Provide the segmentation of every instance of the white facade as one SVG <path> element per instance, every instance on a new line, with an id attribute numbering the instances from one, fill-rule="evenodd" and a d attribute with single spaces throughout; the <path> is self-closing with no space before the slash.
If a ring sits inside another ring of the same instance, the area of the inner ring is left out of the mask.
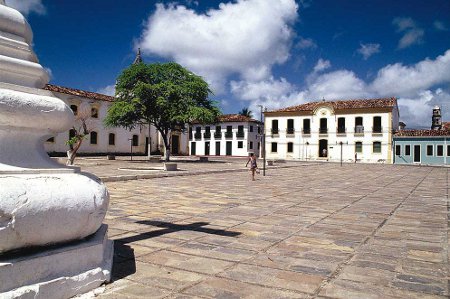
<path id="1" fill-rule="evenodd" d="M 318 102 L 312 111 L 265 112 L 266 157 L 270 159 L 340 161 L 342 151 L 342 160 L 346 162 L 358 160 L 362 162 L 373 163 L 377 162 L 392 163 L 392 130 L 398 127 L 399 118 L 397 105 L 395 100 L 395 106 L 391 108 L 336 109 L 331 102 Z M 278 133 L 276 128 L 278 124 Z"/>
<path id="2" fill-rule="evenodd" d="M 205 156 L 247 156 L 252 153 L 259 157 L 260 141 L 260 134 L 258 134 L 259 127 L 257 121 L 239 121 L 235 122 L 222 122 L 210 125 L 192 125 L 192 137 L 190 140 L 190 155 Z M 220 127 L 220 132 L 216 130 Z"/>
<path id="3" fill-rule="evenodd" d="M 126 154 L 130 153 L 132 148 L 133 153 L 142 154 L 147 153 L 147 139 L 149 136 L 148 126 L 141 126 L 131 130 L 131 131 L 121 127 L 113 127 L 107 128 L 102 124 L 107 114 L 108 108 L 112 105 L 111 101 L 95 99 L 53 91 L 54 96 L 64 101 L 74 112 L 79 109 L 83 103 L 88 103 L 92 111 L 91 117 L 86 121 L 88 128 L 91 132 L 84 140 L 78 152 L 79 153 L 93 154 L 108 153 L 117 154 L 119 153 Z M 45 147 L 46 151 L 50 153 L 65 153 L 70 147 L 65 143 L 69 140 L 70 130 L 56 135 L 53 139 L 46 140 Z M 188 155 L 188 137 L 187 133 L 173 133 L 172 140 L 174 146 L 172 150 L 173 154 Z M 164 152 L 164 144 L 161 136 L 154 126 L 151 126 L 150 138 L 151 140 L 151 152 L 159 151 Z M 74 128 L 79 129 L 80 123 L 77 123 Z M 96 137 L 91 135 L 96 133 Z"/>

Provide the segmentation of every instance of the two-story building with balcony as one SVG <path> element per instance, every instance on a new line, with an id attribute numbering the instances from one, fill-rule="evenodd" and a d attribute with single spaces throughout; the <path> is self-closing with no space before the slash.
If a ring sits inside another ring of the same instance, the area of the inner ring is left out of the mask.
<path id="1" fill-rule="evenodd" d="M 398 129 L 399 119 L 399 112 L 396 98 L 345 100 L 311 102 L 278 110 L 265 112 L 266 157 L 270 159 L 305 160 L 346 161 L 358 161 L 371 163 L 378 162 L 392 163 L 392 144 L 393 130 Z"/>
<path id="2" fill-rule="evenodd" d="M 220 116 L 216 124 L 194 124 L 190 127 L 189 134 L 189 139 L 190 155 L 197 156 L 247 156 L 252 153 L 259 157 L 260 141 L 260 122 L 254 119 L 238 114 L 228 114 Z"/>
<path id="3" fill-rule="evenodd" d="M 89 132 L 77 153 L 90 154 L 128 154 L 132 151 L 137 154 L 146 154 L 148 150 L 149 137 L 151 144 L 151 152 L 159 151 L 164 153 L 164 146 L 161 136 L 154 126 L 149 127 L 146 125 L 139 126 L 131 130 L 119 127 L 112 127 L 108 128 L 104 126 L 103 121 L 107 114 L 108 109 L 114 101 L 114 97 L 93 92 L 48 84 L 45 89 L 52 92 L 54 96 L 64 101 L 72 110 L 75 116 L 78 114 L 82 106 L 90 105 L 90 116 L 86 121 Z M 48 139 L 44 145 L 47 152 L 61 154 L 65 153 L 70 147 L 65 143 L 74 136 L 74 130 L 69 131 L 58 134 Z M 172 154 L 188 155 L 188 142 L 187 133 L 174 132 L 171 136 L 171 148 Z"/>

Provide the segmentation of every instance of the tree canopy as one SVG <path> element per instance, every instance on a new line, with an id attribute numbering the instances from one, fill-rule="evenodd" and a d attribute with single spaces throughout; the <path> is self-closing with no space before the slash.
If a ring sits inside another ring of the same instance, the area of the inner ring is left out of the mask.
<path id="1" fill-rule="evenodd" d="M 237 114 L 245 116 L 252 118 L 253 116 L 253 115 L 252 111 L 247 108 L 244 108 Z"/>
<path id="2" fill-rule="evenodd" d="M 214 123 L 221 112 L 214 102 L 208 98 L 212 93 L 208 85 L 201 77 L 196 75 L 174 62 L 169 63 L 157 63 L 153 64 L 137 63 L 124 70 L 119 76 L 116 83 L 116 98 L 113 104 L 109 109 L 105 122 L 105 126 L 120 126 L 130 129 L 143 124 L 152 124 L 162 135 L 166 149 L 166 161 L 170 155 L 170 140 L 169 135 L 171 131 L 185 131 L 185 124 L 190 124 L 193 120 L 203 123 Z"/>

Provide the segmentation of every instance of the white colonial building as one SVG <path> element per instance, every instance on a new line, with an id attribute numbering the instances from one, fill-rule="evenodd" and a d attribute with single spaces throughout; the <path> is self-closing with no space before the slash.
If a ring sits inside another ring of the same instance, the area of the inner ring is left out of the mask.
<path id="1" fill-rule="evenodd" d="M 150 127 L 150 135 L 148 126 L 140 126 L 134 129 L 130 130 L 119 127 L 107 128 L 102 124 L 107 114 L 108 109 L 114 101 L 114 97 L 92 92 L 48 84 L 44 89 L 52 92 L 54 96 L 62 100 L 71 108 L 76 116 L 79 112 L 81 108 L 87 104 L 90 106 L 91 116 L 86 122 L 90 133 L 84 141 L 78 153 L 91 154 L 128 154 L 132 151 L 138 154 L 144 154 L 148 152 L 148 138 L 150 138 L 152 152 L 159 151 L 163 153 L 164 149 L 163 142 L 161 136 L 153 126 Z M 64 153 L 70 148 L 66 143 L 73 135 L 73 130 L 58 134 L 45 142 L 45 148 L 48 153 Z M 171 137 L 172 145 L 172 154 L 188 155 L 188 140 L 187 133 L 183 133 L 174 132 Z"/>
<path id="2" fill-rule="evenodd" d="M 259 157 L 260 141 L 260 122 L 251 118 L 237 114 L 228 114 L 219 117 L 218 123 L 205 125 L 197 124 L 192 125 L 189 132 L 190 155 L 205 156 L 213 155 L 216 156 L 247 156 L 252 153 Z"/>
<path id="3" fill-rule="evenodd" d="M 397 130 L 399 123 L 399 112 L 396 98 L 386 98 L 382 99 L 371 99 L 336 101 L 323 101 L 307 103 L 278 110 L 265 112 L 266 157 L 270 159 L 341 161 L 341 156 L 343 161 L 358 161 L 371 163 L 376 162 L 392 163 L 392 148 L 393 130 Z"/>

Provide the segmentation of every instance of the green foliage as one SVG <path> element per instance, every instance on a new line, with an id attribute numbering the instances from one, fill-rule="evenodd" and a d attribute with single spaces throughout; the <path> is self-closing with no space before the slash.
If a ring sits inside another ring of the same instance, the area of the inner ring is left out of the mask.
<path id="1" fill-rule="evenodd" d="M 190 72 L 178 64 L 172 62 L 168 63 L 145 64 L 143 63 L 135 64 L 124 70 L 117 80 L 116 87 L 116 100 L 109 109 L 105 122 L 105 126 L 120 126 L 130 129 L 140 124 L 152 124 L 162 133 L 170 131 L 183 131 L 185 123 L 190 123 L 194 120 L 204 123 L 213 123 L 220 114 L 220 109 L 208 98 L 212 93 L 207 84 L 202 78 Z"/>
<path id="2" fill-rule="evenodd" d="M 252 118 L 253 116 L 253 115 L 252 111 L 247 108 L 243 108 L 238 114 Z"/>
<path id="3" fill-rule="evenodd" d="M 85 135 L 77 135 L 73 137 L 66 141 L 66 145 L 72 146 L 78 142 L 78 141 L 83 139 L 87 136 Z"/>

